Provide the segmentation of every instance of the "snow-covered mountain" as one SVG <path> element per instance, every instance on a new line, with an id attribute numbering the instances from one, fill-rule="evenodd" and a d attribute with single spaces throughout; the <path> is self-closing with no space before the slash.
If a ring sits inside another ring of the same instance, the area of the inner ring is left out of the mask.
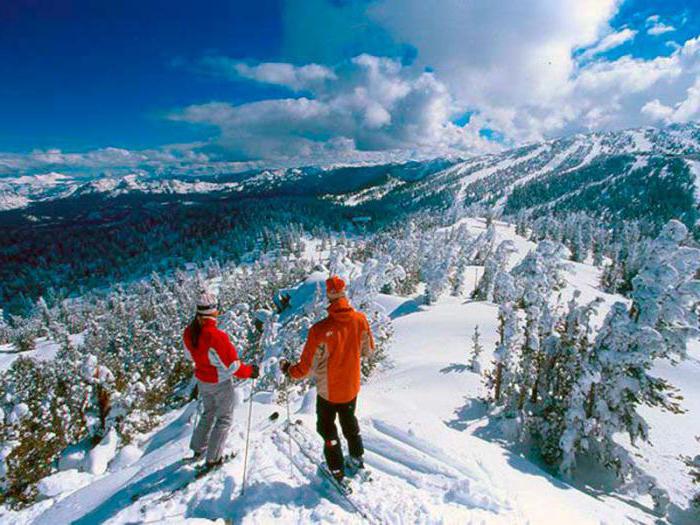
<path id="1" fill-rule="evenodd" d="M 657 214 L 662 222 L 672 216 L 684 218 L 689 225 L 694 223 L 697 168 L 700 151 L 700 125 L 693 123 L 660 129 L 648 128 L 602 133 L 583 134 L 524 146 L 500 153 L 470 158 L 466 160 L 448 159 L 369 166 L 307 167 L 258 171 L 208 177 L 173 177 L 143 173 L 87 180 L 58 173 L 0 179 L 0 210 L 30 208 L 34 204 L 55 200 L 80 198 L 88 195 L 109 198 L 127 195 L 192 195 L 213 194 L 222 196 L 323 196 L 336 203 L 350 207 L 362 205 L 379 211 L 383 206 L 417 209 L 434 205 L 446 206 L 454 200 L 464 206 L 479 204 L 498 207 L 510 215 L 525 209 L 535 214 L 553 211 L 586 209 L 605 215 L 618 215 L 624 218 Z"/>
<path id="2" fill-rule="evenodd" d="M 697 159 L 700 152 L 700 127 L 697 123 L 663 129 L 647 128 L 616 132 L 584 134 L 525 146 L 497 154 L 473 158 L 460 162 L 411 184 L 397 185 L 389 178 L 383 185 L 386 191 L 374 187 L 373 193 L 381 201 L 411 203 L 415 206 L 431 202 L 455 202 L 463 207 L 476 204 L 498 207 L 508 216 L 524 210 L 536 215 L 554 211 L 588 210 L 598 214 L 626 218 L 650 218 L 661 223 L 675 216 L 690 225 L 695 223 L 698 166 Z M 350 194 L 338 199 L 349 205 L 355 205 L 356 195 Z"/>

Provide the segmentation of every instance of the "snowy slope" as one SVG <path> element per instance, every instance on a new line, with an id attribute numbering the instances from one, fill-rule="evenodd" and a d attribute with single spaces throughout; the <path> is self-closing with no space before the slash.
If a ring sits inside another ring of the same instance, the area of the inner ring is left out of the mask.
<path id="1" fill-rule="evenodd" d="M 395 319 L 395 337 L 390 353 L 390 363 L 362 388 L 358 408 L 367 451 L 366 460 L 376 479 L 371 483 L 356 486 L 354 500 L 378 523 L 428 523 L 589 524 L 656 523 L 648 497 L 631 498 L 598 493 L 595 488 L 574 487 L 542 470 L 532 459 L 503 443 L 491 428 L 479 397 L 484 393 L 480 377 L 466 369 L 471 334 L 477 323 L 483 335 L 482 367 L 488 367 L 496 337 L 496 305 L 447 296 L 428 308 L 413 298 L 382 296 L 381 301 Z M 164 502 L 160 499 L 190 475 L 179 461 L 186 452 L 195 412 L 194 403 L 169 415 L 165 423 L 138 443 L 139 450 L 113 462 L 105 475 L 88 475 L 65 485 L 66 491 L 17 514 L 0 509 L 0 522 L 49 524 L 68 523 L 204 523 L 221 517 L 235 523 L 360 523 L 365 522 L 318 475 L 294 445 L 290 464 L 283 416 L 277 423 L 266 420 L 274 410 L 285 416 L 285 407 L 272 404 L 269 394 L 255 395 L 248 491 L 240 496 L 243 462 L 241 456 Z M 693 488 L 675 456 L 697 453 L 693 436 L 700 433 L 700 387 L 698 383 L 700 348 L 691 349 L 691 359 L 675 367 L 662 367 L 657 371 L 682 389 L 688 412 L 681 417 L 648 410 L 655 447 L 644 451 L 650 459 L 648 470 L 672 493 L 672 523 L 693 523 L 692 518 L 681 512 Z M 609 303 L 620 298 L 597 291 L 597 269 L 584 264 L 572 264 L 567 275 L 569 286 L 561 298 L 564 302 L 576 288 L 581 290 L 583 301 L 599 296 Z M 302 431 L 320 452 L 321 442 L 314 435 L 314 391 L 304 397 L 292 396 L 292 418 L 303 420 Z M 249 383 L 242 384 L 228 448 L 242 452 L 245 438 L 245 400 Z M 511 225 L 497 224 L 498 237 L 514 239 L 519 259 L 533 244 L 514 235 Z M 482 221 L 468 219 L 467 223 L 475 232 L 484 228 Z"/>

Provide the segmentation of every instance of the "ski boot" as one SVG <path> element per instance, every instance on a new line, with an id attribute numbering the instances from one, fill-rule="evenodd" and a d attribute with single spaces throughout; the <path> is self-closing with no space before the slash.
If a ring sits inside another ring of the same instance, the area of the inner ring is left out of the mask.
<path id="1" fill-rule="evenodd" d="M 371 476 L 369 472 L 365 467 L 364 462 L 362 457 L 357 457 L 350 455 L 346 457 L 345 464 L 347 471 L 350 476 L 356 476 L 363 482 L 367 481 L 371 481 Z"/>
<path id="2" fill-rule="evenodd" d="M 192 455 L 184 458 L 184 462 L 187 463 L 196 463 L 200 461 L 204 458 L 204 453 L 202 452 L 194 452 Z"/>
<path id="3" fill-rule="evenodd" d="M 343 470 L 331 470 L 326 466 L 323 467 L 329 472 L 338 488 L 341 492 L 347 495 L 352 493 L 352 488 L 350 484 L 350 480 L 345 477 Z"/>

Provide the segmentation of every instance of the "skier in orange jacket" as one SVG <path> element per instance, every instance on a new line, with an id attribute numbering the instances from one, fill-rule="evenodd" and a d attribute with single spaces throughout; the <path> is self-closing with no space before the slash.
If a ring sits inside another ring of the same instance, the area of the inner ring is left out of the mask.
<path id="1" fill-rule="evenodd" d="M 348 467 L 355 470 L 364 469 L 363 456 L 364 451 L 358 423 L 355 412 L 361 377 L 360 362 L 361 356 L 368 356 L 374 351 L 374 342 L 366 316 L 352 308 L 345 294 L 345 282 L 336 275 L 326 280 L 326 291 L 330 304 L 327 317 L 311 327 L 299 362 L 293 365 L 284 359 L 280 363 L 282 371 L 293 379 L 302 379 L 311 373 L 316 377 L 317 397 L 317 431 L 325 440 L 324 453 L 329 470 L 337 480 L 342 482 L 345 472 L 344 460 L 335 421 L 337 415 L 349 449 Z"/>

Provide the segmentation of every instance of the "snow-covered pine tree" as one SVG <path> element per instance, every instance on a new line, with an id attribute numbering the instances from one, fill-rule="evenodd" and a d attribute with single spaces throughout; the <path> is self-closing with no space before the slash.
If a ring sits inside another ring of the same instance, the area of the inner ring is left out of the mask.
<path id="1" fill-rule="evenodd" d="M 518 356 L 518 365 L 515 372 L 516 394 L 517 398 L 511 400 L 511 406 L 519 411 L 523 409 L 528 398 L 532 396 L 532 392 L 536 387 L 540 365 L 542 361 L 540 341 L 540 320 L 541 312 L 538 305 L 540 301 L 534 292 L 525 295 L 525 312 L 526 316 L 524 330 L 522 347 Z"/>
<path id="2" fill-rule="evenodd" d="M 346 238 L 342 244 L 340 241 L 334 245 L 330 252 L 328 264 L 330 275 L 337 275 L 347 281 L 351 276 L 352 271 L 355 267 L 348 257 L 347 240 Z"/>
<path id="3" fill-rule="evenodd" d="M 474 265 L 484 265 L 493 251 L 496 238 L 496 232 L 495 223 L 486 221 L 488 222 L 486 230 L 479 235 L 475 241 L 474 258 Z"/>
<path id="4" fill-rule="evenodd" d="M 462 296 L 466 284 L 466 280 L 470 278 L 466 273 L 466 269 L 472 262 L 474 249 L 475 239 L 471 234 L 465 224 L 461 224 L 456 230 L 452 242 L 458 246 L 455 253 L 455 268 L 452 277 L 452 296 Z"/>
<path id="5" fill-rule="evenodd" d="M 478 324 L 475 325 L 473 334 L 471 338 L 471 351 L 469 359 L 469 368 L 473 373 L 481 374 L 480 356 L 484 349 L 481 343 L 481 335 Z"/>
<path id="6" fill-rule="evenodd" d="M 493 300 L 496 304 L 505 304 L 516 300 L 518 293 L 515 280 L 510 273 L 504 270 L 505 271 L 498 271 L 494 277 Z"/>
<path id="7" fill-rule="evenodd" d="M 453 268 L 453 264 L 457 253 L 458 248 L 452 245 L 446 237 L 446 235 L 435 232 L 435 234 L 431 240 L 424 243 L 423 252 L 423 262 L 421 266 L 421 280 L 425 282 L 426 286 L 425 299 L 426 304 L 432 304 L 447 290 Z"/>
<path id="8" fill-rule="evenodd" d="M 521 301 L 525 293 L 529 291 L 535 292 L 537 297 L 543 299 L 548 298 L 552 291 L 560 290 L 566 283 L 564 276 L 564 271 L 567 267 L 564 258 L 566 248 L 561 244 L 546 240 L 539 242 L 535 250 L 531 250 L 526 256 L 511 272 L 516 282 L 518 290 L 518 296 Z"/>
<path id="9" fill-rule="evenodd" d="M 504 272 L 511 256 L 517 251 L 512 240 L 504 240 L 498 246 L 493 254 L 485 261 L 483 274 L 477 286 L 472 295 L 473 299 L 481 301 L 493 301 L 496 275 L 500 272 Z"/>
<path id="10" fill-rule="evenodd" d="M 4 395 L 2 401 L 3 412 L 7 414 L 5 423 L 0 425 L 0 442 L 3 446 L 0 454 L 3 458 L 0 503 L 9 498 L 13 503 L 28 504 L 38 495 L 34 484 L 42 478 L 51 473 L 52 466 L 65 444 L 62 438 L 57 417 L 57 392 L 54 372 L 32 359 L 19 356 L 2 377 Z"/>
<path id="11" fill-rule="evenodd" d="M 377 301 L 377 297 L 380 291 L 388 286 L 396 287 L 406 276 L 404 269 L 399 265 L 394 264 L 389 256 L 385 255 L 378 259 L 369 259 L 363 264 L 361 273 L 348 284 L 348 295 L 354 306 L 363 312 L 367 316 L 375 341 L 375 351 L 371 357 L 362 361 L 362 372 L 365 377 L 369 376 L 372 372 L 386 357 L 386 349 L 394 331 L 392 322 L 386 311 Z"/>
<path id="12" fill-rule="evenodd" d="M 11 316 L 12 328 L 10 332 L 14 350 L 18 352 L 27 352 L 35 349 L 36 345 L 36 339 L 40 333 L 40 329 L 38 325 L 38 319 L 32 315 L 27 317 Z"/>
<path id="13" fill-rule="evenodd" d="M 497 405 L 503 405 L 505 401 L 512 397 L 515 388 L 514 379 L 514 367 L 517 349 L 521 338 L 519 323 L 517 312 L 513 307 L 512 303 L 505 303 L 499 306 L 498 321 L 498 342 L 494 353 L 493 368 L 485 376 L 487 389 L 492 390 L 492 400 Z"/>
<path id="14" fill-rule="evenodd" d="M 682 457 L 683 461 L 689 469 L 689 473 L 694 484 L 700 485 L 700 453 L 694 457 Z M 700 492 L 693 497 L 692 502 L 694 506 L 700 508 Z M 695 438 L 700 443 L 700 436 Z"/>
<path id="15" fill-rule="evenodd" d="M 0 308 L 0 344 L 7 344 L 10 340 L 10 329 L 4 317 L 4 313 L 2 308 Z"/>
<path id="16" fill-rule="evenodd" d="M 561 437 L 566 427 L 566 414 L 570 407 L 575 385 L 584 372 L 586 356 L 592 342 L 593 334 L 592 320 L 601 301 L 596 300 L 587 304 L 579 304 L 580 293 L 577 289 L 567 305 L 567 309 L 559 322 L 546 305 L 540 320 L 541 328 L 542 351 L 539 356 L 539 366 L 532 392 L 523 412 L 525 435 L 534 438 L 545 461 L 551 464 L 560 464 L 562 451 Z"/>
<path id="17" fill-rule="evenodd" d="M 694 278 L 700 268 L 700 250 L 683 245 L 688 235 L 688 229 L 678 221 L 670 221 L 651 244 L 645 262 L 632 282 L 631 307 L 619 302 L 613 305 L 583 365 L 583 372 L 573 387 L 571 404 L 566 413 L 565 430 L 561 437 L 562 458 L 559 469 L 568 474 L 575 468 L 577 456 L 584 453 L 595 456 L 603 465 L 612 466 L 619 478 L 630 482 L 634 489 L 651 492 L 658 511 L 663 511 L 668 501 L 664 492 L 657 487 L 653 479 L 640 473 L 631 454 L 613 438 L 620 432 L 626 433 L 632 443 L 638 440 L 648 440 L 648 429 L 645 421 L 638 411 L 640 404 L 659 407 L 672 412 L 680 411 L 679 401 L 672 386 L 665 380 L 651 375 L 652 364 L 658 359 L 675 360 L 685 358 L 687 341 L 700 333 L 695 307 L 700 300 L 700 282 Z"/>
<path id="18" fill-rule="evenodd" d="M 526 210 L 522 209 L 516 214 L 515 219 L 515 233 L 520 236 L 524 238 L 528 238 L 529 217 Z"/>

